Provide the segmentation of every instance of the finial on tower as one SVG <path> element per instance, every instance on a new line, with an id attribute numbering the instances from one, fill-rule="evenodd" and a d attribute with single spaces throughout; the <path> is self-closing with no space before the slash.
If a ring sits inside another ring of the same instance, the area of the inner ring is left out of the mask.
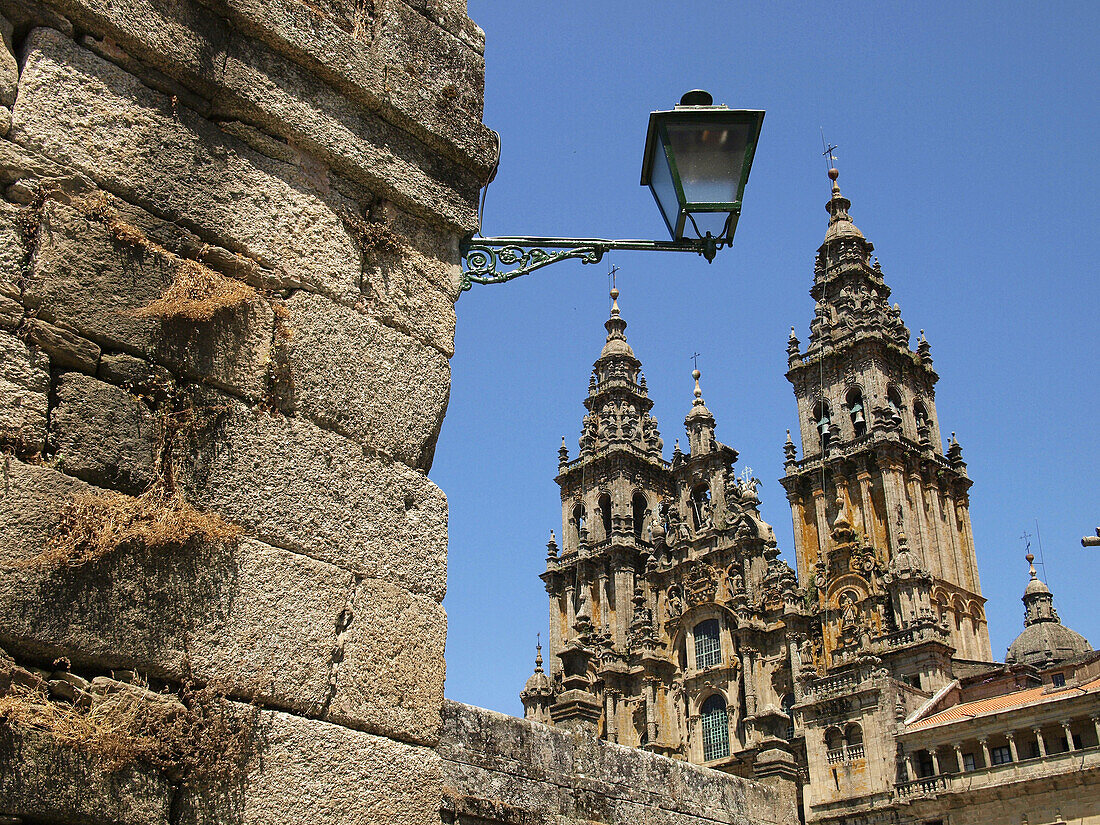
<path id="1" fill-rule="evenodd" d="M 1037 572 L 1033 562 L 1035 557 L 1032 553 L 1028 552 L 1025 556 L 1025 560 L 1029 563 L 1029 574 L 1031 579 L 1033 580 L 1037 579 Z"/>
<path id="2" fill-rule="evenodd" d="M 784 444 L 784 449 L 785 459 L 788 463 L 796 460 L 797 453 L 797 449 L 792 439 L 790 429 L 786 429 L 786 440 Z"/>
<path id="3" fill-rule="evenodd" d="M 693 369 L 692 376 L 695 382 L 694 393 L 695 400 L 694 404 L 702 404 L 702 394 L 699 381 L 701 377 L 701 372 L 697 369 Z"/>
<path id="4" fill-rule="evenodd" d="M 543 658 L 541 652 L 542 649 L 541 644 L 541 635 L 540 632 L 537 636 L 535 667 L 535 673 L 543 673 Z"/>
<path id="5" fill-rule="evenodd" d="M 612 287 L 609 294 L 612 300 L 611 315 L 616 317 L 621 313 L 617 304 L 617 299 L 620 293 L 617 287 Z"/>

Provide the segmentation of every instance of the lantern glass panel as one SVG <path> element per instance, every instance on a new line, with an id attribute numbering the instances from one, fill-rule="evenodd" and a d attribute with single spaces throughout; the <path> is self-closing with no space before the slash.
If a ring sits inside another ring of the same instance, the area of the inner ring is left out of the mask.
<path id="1" fill-rule="evenodd" d="M 745 123 L 727 123 L 709 124 L 696 121 L 678 122 L 667 123 L 667 132 L 674 162 L 678 171 L 685 198 L 688 203 L 732 204 L 738 200 L 738 191 L 747 144 L 750 138 L 750 125 Z"/>
<path id="2" fill-rule="evenodd" d="M 673 237 L 677 236 L 677 227 L 680 211 L 678 196 L 663 147 L 658 146 L 656 150 L 656 156 L 653 161 L 650 185 L 667 226 Z"/>

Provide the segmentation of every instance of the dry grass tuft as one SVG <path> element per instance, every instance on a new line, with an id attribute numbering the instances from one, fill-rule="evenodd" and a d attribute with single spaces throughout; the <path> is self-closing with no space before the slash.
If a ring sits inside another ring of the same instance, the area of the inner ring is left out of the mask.
<path id="1" fill-rule="evenodd" d="M 84 706 L 49 699 L 44 691 L 18 687 L 0 698 L 0 724 L 17 731 L 45 733 L 62 744 L 103 760 L 106 771 L 113 772 L 142 763 L 183 782 L 209 778 L 233 778 L 239 771 L 249 751 L 250 730 L 242 720 L 228 713 L 224 697 L 211 688 L 185 682 L 179 696 L 153 694 L 141 687 L 116 689 Z"/>
<path id="2" fill-rule="evenodd" d="M 194 260 L 180 258 L 149 238 L 141 229 L 123 220 L 114 207 L 108 194 L 99 190 L 73 200 L 73 205 L 88 219 L 103 223 L 112 239 L 141 252 L 155 254 L 175 264 L 175 278 L 161 297 L 133 313 L 136 317 L 198 321 L 210 321 L 219 311 L 238 308 L 255 298 L 256 291 L 253 287 L 225 276 Z"/>
<path id="3" fill-rule="evenodd" d="M 50 700 L 45 691 L 13 686 L 12 692 L 0 697 L 0 723 L 17 730 L 46 733 L 64 745 L 80 749 L 103 759 L 108 771 L 115 771 L 139 761 L 155 764 L 161 760 L 163 744 L 149 731 L 151 712 L 134 693 L 119 690 L 86 709 L 69 703 Z"/>
<path id="4" fill-rule="evenodd" d="M 106 222 L 107 229 L 110 236 L 116 241 L 127 245 L 144 249 L 153 246 L 144 233 L 139 229 L 131 224 L 118 219 L 113 219 Z"/>
<path id="5" fill-rule="evenodd" d="M 178 264 L 173 282 L 160 298 L 141 308 L 134 311 L 134 315 L 145 318 L 174 319 L 183 319 L 191 321 L 209 321 L 220 311 L 239 308 L 249 302 L 258 294 L 252 286 L 222 275 L 200 263 L 189 259 L 182 259 Z"/>
<path id="6" fill-rule="evenodd" d="M 386 253 L 393 254 L 401 252 L 405 247 L 401 237 L 385 224 L 378 222 L 369 222 L 345 209 L 340 215 L 342 221 L 357 243 L 362 252 L 369 253 Z"/>
<path id="7" fill-rule="evenodd" d="M 177 492 L 166 493 L 163 483 L 157 483 L 145 493 L 135 497 L 112 491 L 77 494 L 62 505 L 60 523 L 40 554 L 26 561 L 25 566 L 57 566 L 78 567 L 101 560 L 128 544 L 139 543 L 148 548 L 179 547 L 196 538 L 214 542 L 234 541 L 240 534 L 240 528 L 225 521 L 217 514 L 198 511 Z"/>

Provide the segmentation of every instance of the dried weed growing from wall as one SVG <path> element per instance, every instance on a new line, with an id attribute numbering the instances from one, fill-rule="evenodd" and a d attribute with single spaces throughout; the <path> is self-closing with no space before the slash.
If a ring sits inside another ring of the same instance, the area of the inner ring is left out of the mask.
<path id="1" fill-rule="evenodd" d="M 219 311 L 240 308 L 257 296 L 256 289 L 245 283 L 225 276 L 194 260 L 179 257 L 147 237 L 141 229 L 123 220 L 111 203 L 106 192 L 98 191 L 72 201 L 74 205 L 86 218 L 103 223 L 114 240 L 128 246 L 157 255 L 174 265 L 174 279 L 161 297 L 134 311 L 134 316 L 164 320 L 178 319 L 196 322 L 210 321 Z"/>
<path id="2" fill-rule="evenodd" d="M 239 308 L 255 298 L 256 290 L 249 285 L 222 275 L 198 262 L 187 259 L 181 259 L 176 269 L 174 280 L 160 298 L 134 311 L 135 316 L 144 318 L 179 319 L 196 322 L 209 321 L 220 311 Z"/>
<path id="3" fill-rule="evenodd" d="M 49 699 L 45 691 L 19 687 L 0 697 L 0 724 L 18 732 L 40 732 L 63 744 L 102 760 L 106 771 L 115 772 L 141 763 L 160 771 L 172 780 L 185 782 L 210 778 L 231 779 L 238 775 L 249 752 L 250 729 L 243 719 L 229 712 L 225 697 L 210 687 L 200 687 L 189 681 L 183 685 L 180 695 L 153 694 L 140 686 L 116 689 L 83 706 Z"/>
<path id="4" fill-rule="evenodd" d="M 241 532 L 240 528 L 227 522 L 216 514 L 199 511 L 189 504 L 178 491 L 167 492 L 163 483 L 159 482 L 141 495 L 135 497 L 112 491 L 77 494 L 62 505 L 59 525 L 47 542 L 42 553 L 28 560 L 27 565 L 78 567 L 105 558 L 130 543 L 138 542 L 149 548 L 179 547 L 196 538 L 214 542 L 236 541 Z"/>

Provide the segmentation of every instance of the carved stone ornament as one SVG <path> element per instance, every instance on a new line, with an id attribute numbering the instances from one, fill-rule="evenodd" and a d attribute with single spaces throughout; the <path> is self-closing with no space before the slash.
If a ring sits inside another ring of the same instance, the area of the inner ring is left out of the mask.
<path id="1" fill-rule="evenodd" d="M 695 561 L 685 566 L 684 575 L 684 586 L 686 598 L 689 604 L 696 605 L 714 601 L 718 584 L 718 575 L 712 566 L 703 562 Z"/>

